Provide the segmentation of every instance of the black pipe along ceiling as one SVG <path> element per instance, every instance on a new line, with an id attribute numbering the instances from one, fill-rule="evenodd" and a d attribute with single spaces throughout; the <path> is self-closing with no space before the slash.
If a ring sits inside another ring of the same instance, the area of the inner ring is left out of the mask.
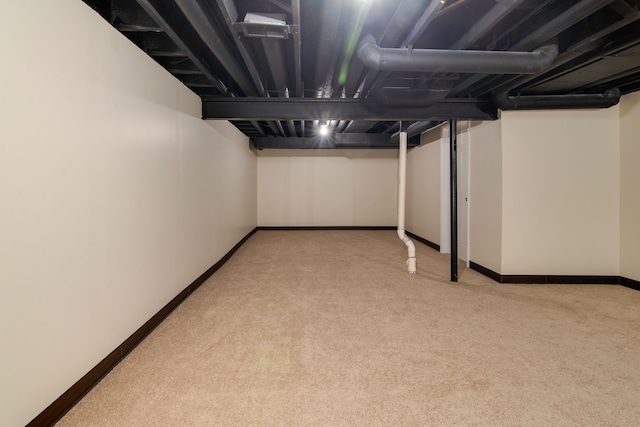
<path id="1" fill-rule="evenodd" d="M 640 0 L 201 0 L 84 0 L 90 7 L 203 99 L 203 119 L 228 119 L 259 148 L 396 147 L 399 122 L 410 123 L 410 146 L 416 145 L 419 133 L 449 119 L 496 120 L 498 109 L 606 108 L 618 102 L 620 96 L 640 89 Z M 321 138 L 320 129 L 329 132 Z"/>

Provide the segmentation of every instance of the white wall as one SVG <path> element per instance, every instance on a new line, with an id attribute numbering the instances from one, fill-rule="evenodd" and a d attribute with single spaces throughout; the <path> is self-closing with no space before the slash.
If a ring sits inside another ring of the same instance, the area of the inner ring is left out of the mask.
<path id="1" fill-rule="evenodd" d="M 502 183 L 503 187 L 502 234 L 502 274 L 593 275 L 618 275 L 620 248 L 620 158 L 618 105 L 609 109 L 595 110 L 537 111 L 508 111 L 502 113 Z"/>
<path id="2" fill-rule="evenodd" d="M 437 128 L 421 134 L 421 145 L 413 148 L 408 152 L 407 163 L 406 229 L 411 232 L 436 244 L 440 244 L 440 183 L 441 128 Z"/>
<path id="3" fill-rule="evenodd" d="M 620 108 L 621 168 L 621 275 L 627 278 L 640 281 L 640 192 L 639 188 L 640 180 L 640 91 L 622 97 Z"/>
<path id="4" fill-rule="evenodd" d="M 470 130 L 470 199 L 469 204 L 470 260 L 500 274 L 563 275 L 620 275 L 620 137 L 618 107 L 600 110 L 545 111 L 503 111 L 499 121 L 474 123 Z M 408 170 L 410 174 L 407 229 L 438 243 L 435 206 L 439 206 L 439 188 L 432 184 L 439 181 L 434 169 L 439 169 L 439 145 L 431 142 L 410 151 Z M 628 156 L 623 152 L 623 162 L 627 162 L 623 204 L 626 208 L 627 223 L 621 234 L 631 236 L 622 243 L 629 253 L 626 264 L 633 275 L 640 246 L 636 243 L 640 228 L 635 220 L 640 205 L 633 184 L 638 182 L 637 147 L 637 101 L 627 99 L 628 120 L 622 131 L 626 133 Z M 435 130 L 423 135 L 424 142 L 438 139 L 440 132 Z"/>
<path id="5" fill-rule="evenodd" d="M 495 271 L 500 271 L 501 266 L 502 206 L 501 129 L 500 121 L 473 123 L 469 130 L 470 142 L 470 199 L 469 203 L 470 229 L 469 243 L 471 248 L 470 260 Z M 444 234 L 448 238 L 448 202 L 449 198 L 448 181 L 444 183 L 441 171 L 442 139 L 448 141 L 449 135 L 447 126 L 430 130 L 422 135 L 421 146 L 411 149 L 408 156 L 407 221 L 407 230 L 442 246 L 441 229 L 442 223 L 447 229 Z M 441 191 L 444 191 L 445 209 L 441 209 L 442 200 Z M 463 122 L 459 128 L 459 132 L 467 127 L 467 123 Z M 448 163 L 448 150 L 444 155 Z M 448 171 L 445 171 L 445 178 L 448 179 Z"/>
<path id="6" fill-rule="evenodd" d="M 0 288 L 0 426 L 16 426 L 28 423 L 256 226 L 256 160 L 245 137 L 227 122 L 200 121 L 200 100 L 84 4 L 78 0 L 34 1 L 4 3 L 4 15 L 10 18 L 0 28 L 0 55 L 6 60 L 0 70 L 2 89 L 0 140 Z"/>
<path id="7" fill-rule="evenodd" d="M 324 150 L 263 150 L 258 152 L 258 226 L 394 226 L 397 221 L 397 150 L 328 149 Z"/>
<path id="8" fill-rule="evenodd" d="M 502 134 L 500 121 L 473 123 L 470 130 L 470 174 L 469 229 L 470 261 L 474 262 L 499 274 L 502 268 L 502 208 L 503 199 Z"/>

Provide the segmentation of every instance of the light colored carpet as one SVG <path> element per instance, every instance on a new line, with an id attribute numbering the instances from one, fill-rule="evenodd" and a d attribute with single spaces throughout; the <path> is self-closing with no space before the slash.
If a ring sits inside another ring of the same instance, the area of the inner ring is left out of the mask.
<path id="1" fill-rule="evenodd" d="M 60 421 L 57 426 L 413 426 L 494 425 L 515 426 L 571 425 L 628 426 L 640 424 L 640 292 L 613 285 L 500 285 L 469 269 L 462 271 L 459 284 L 449 283 L 449 257 L 418 243 L 418 276 L 408 275 L 405 264 L 406 250 L 393 231 L 260 231 L 250 238 L 231 260 L 188 299 Z"/>

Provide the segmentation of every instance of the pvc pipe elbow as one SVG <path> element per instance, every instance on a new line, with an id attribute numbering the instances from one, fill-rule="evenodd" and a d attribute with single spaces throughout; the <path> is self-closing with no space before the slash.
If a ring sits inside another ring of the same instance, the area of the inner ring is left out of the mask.
<path id="1" fill-rule="evenodd" d="M 409 258 L 411 258 L 415 259 L 416 257 L 416 251 L 415 246 L 413 242 L 407 238 L 407 240 L 406 244 L 408 248 L 408 254 Z"/>
<path id="2" fill-rule="evenodd" d="M 413 257 L 411 257 L 407 259 L 408 270 L 410 274 L 416 274 L 417 269 L 417 265 L 415 256 Z"/>

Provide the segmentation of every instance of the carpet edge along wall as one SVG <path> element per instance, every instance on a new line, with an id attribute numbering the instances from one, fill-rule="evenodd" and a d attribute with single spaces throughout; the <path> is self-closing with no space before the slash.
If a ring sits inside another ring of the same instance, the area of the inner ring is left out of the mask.
<path id="1" fill-rule="evenodd" d="M 114 350 L 29 423 L 26 427 L 47 426 L 55 424 L 67 412 L 85 395 L 172 312 L 176 308 L 184 301 L 201 285 L 228 261 L 231 257 L 252 235 L 261 230 L 270 231 L 321 230 L 352 230 L 391 231 L 396 230 L 395 226 L 362 227 L 354 226 L 296 227 L 275 227 L 256 227 L 243 238 L 217 262 L 175 297 L 142 326 Z M 617 276 L 526 275 L 502 275 L 471 261 L 470 268 L 500 283 L 545 284 L 611 284 L 620 285 L 640 291 L 640 281 Z M 406 232 L 410 237 L 431 248 L 439 251 L 439 245 L 412 233 Z"/>
<path id="2" fill-rule="evenodd" d="M 131 351 L 169 315 L 177 307 L 184 301 L 201 285 L 227 262 L 231 257 L 258 229 L 254 228 L 217 262 L 175 297 L 135 332 L 80 379 L 57 399 L 30 422 L 27 427 L 49 426 L 54 424 L 80 400 Z"/>

